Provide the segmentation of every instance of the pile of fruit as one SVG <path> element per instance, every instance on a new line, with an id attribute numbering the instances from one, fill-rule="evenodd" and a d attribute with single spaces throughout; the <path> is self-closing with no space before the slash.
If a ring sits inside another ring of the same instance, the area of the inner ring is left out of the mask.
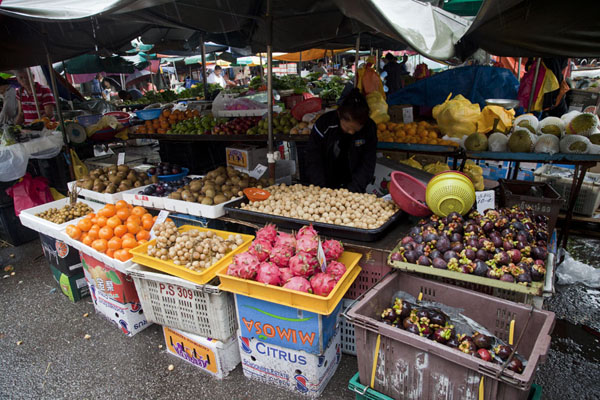
<path id="1" fill-rule="evenodd" d="M 183 179 L 175 181 L 161 182 L 152 184 L 144 188 L 144 190 L 139 191 L 138 194 L 150 196 L 165 197 L 191 183 L 195 180 L 199 180 L 202 178 L 194 178 L 184 177 Z"/>
<path id="2" fill-rule="evenodd" d="M 248 174 L 241 172 L 232 167 L 220 167 L 207 173 L 203 178 L 190 180 L 185 185 L 174 190 L 167 196 L 171 199 L 200 203 L 206 205 L 216 205 L 230 200 L 243 195 L 242 190 L 249 187 L 263 187 L 268 185 L 269 181 L 265 177 L 258 180 L 249 176 Z"/>
<path id="3" fill-rule="evenodd" d="M 167 221 L 157 225 L 154 229 L 156 236 L 156 241 L 154 245 L 149 245 L 147 251 L 147 255 L 166 261 L 171 260 L 174 264 L 183 266 L 194 271 L 200 271 L 211 266 L 243 243 L 243 238 L 239 235 L 230 235 L 226 240 L 211 231 L 202 231 L 197 229 L 193 229 L 186 232 L 180 232 L 172 221 Z"/>
<path id="4" fill-rule="evenodd" d="M 523 364 L 511 346 L 504 344 L 496 338 L 476 332 L 471 336 L 466 334 L 457 334 L 455 326 L 445 313 L 437 309 L 418 306 L 396 297 L 391 307 L 383 310 L 380 315 L 382 321 L 395 327 L 459 350 L 466 354 L 472 355 L 485 361 L 502 364 L 508 360 L 507 368 L 521 374 L 523 370 Z"/>
<path id="5" fill-rule="evenodd" d="M 182 121 L 194 118 L 199 116 L 198 110 L 187 110 L 185 111 L 165 109 L 162 112 L 159 118 L 145 121 L 143 125 L 139 125 L 136 129 L 136 133 L 141 134 L 165 134 L 177 124 Z"/>
<path id="6" fill-rule="evenodd" d="M 150 232 L 156 218 L 147 212 L 145 208 L 139 206 L 135 207 L 120 199 L 116 204 L 107 204 L 96 213 L 90 213 L 75 224 L 67 225 L 66 234 L 72 239 L 77 240 L 101 253 L 121 261 L 128 261 L 132 256 L 128 251 L 146 242 L 150 239 Z"/>
<path id="7" fill-rule="evenodd" d="M 289 111 L 285 111 L 273 115 L 273 134 L 289 134 L 291 130 L 298 122 L 291 114 Z M 268 135 L 268 122 L 266 118 L 259 120 L 257 126 L 252 128 L 247 134 Z"/>
<path id="8" fill-rule="evenodd" d="M 149 168 L 147 171 L 148 174 L 152 176 L 160 176 L 180 174 L 182 171 L 182 167 L 176 164 L 172 164 L 167 162 L 160 162 L 157 166 Z"/>
<path id="9" fill-rule="evenodd" d="M 441 135 L 437 126 L 432 125 L 425 121 L 420 122 L 402 123 L 396 123 L 392 122 L 380 123 L 377 126 L 377 136 L 379 141 L 384 142 L 406 143 L 435 145 L 458 146 L 457 142 L 441 139 Z"/>
<path id="10" fill-rule="evenodd" d="M 398 209 L 394 202 L 378 198 L 374 194 L 354 193 L 344 189 L 337 189 L 321 188 L 313 185 L 305 186 L 297 184 L 292 186 L 282 185 L 268 187 L 267 189 L 271 194 L 266 200 L 243 203 L 239 207 L 246 210 L 315 222 L 319 222 L 365 229 L 375 229 L 385 224 L 388 220 Z"/>
<path id="11" fill-rule="evenodd" d="M 239 117 L 227 122 L 222 123 L 215 125 L 212 129 L 212 134 L 217 135 L 234 135 L 257 134 L 253 129 L 261 119 L 260 117 Z"/>
<path id="12" fill-rule="evenodd" d="M 102 193 L 115 193 L 128 190 L 158 182 L 158 177 L 151 178 L 145 173 L 131 169 L 126 165 L 114 165 L 109 167 L 100 168 L 93 170 L 85 177 L 76 181 L 76 187 Z"/>
<path id="13" fill-rule="evenodd" d="M 167 134 L 185 135 L 204 134 L 210 134 L 212 129 L 215 125 L 220 124 L 226 122 L 226 119 L 222 118 L 215 118 L 210 114 L 202 117 L 196 116 L 196 117 L 179 122 L 173 127 L 167 131 Z"/>
<path id="14" fill-rule="evenodd" d="M 79 202 L 73 205 L 69 204 L 64 206 L 60 209 L 55 208 L 51 208 L 42 212 L 35 214 L 35 216 L 43 219 L 47 220 L 56 224 L 61 224 L 83 216 L 89 213 L 93 212 L 93 209 L 86 204 L 81 202 Z"/>
<path id="15" fill-rule="evenodd" d="M 283 232 L 278 232 L 274 225 L 267 225 L 256 232 L 256 238 L 252 243 L 248 251 L 235 255 L 227 270 L 228 275 L 251 280 L 255 280 L 262 283 L 327 297 L 339 280 L 346 273 L 346 266 L 337 260 L 345 250 L 339 241 L 327 240 L 322 243 L 327 263 L 326 271 L 322 272 L 317 257 L 319 238 L 317 231 L 311 226 L 305 226 L 300 229 L 296 236 Z"/>
<path id="16" fill-rule="evenodd" d="M 482 214 L 475 211 L 471 212 L 466 220 L 459 213 L 452 213 L 442 218 L 433 215 L 427 220 L 421 220 L 418 225 L 410 229 L 408 236 L 402 238 L 399 246 L 391 256 L 391 260 L 450 270 L 513 283 L 528 285 L 533 281 L 543 281 L 546 272 L 545 265 L 548 253 L 547 246 L 549 236 L 547 230 L 548 217 L 541 215 L 534 215 L 531 210 L 522 210 L 516 207 L 497 210 L 491 209 Z"/>

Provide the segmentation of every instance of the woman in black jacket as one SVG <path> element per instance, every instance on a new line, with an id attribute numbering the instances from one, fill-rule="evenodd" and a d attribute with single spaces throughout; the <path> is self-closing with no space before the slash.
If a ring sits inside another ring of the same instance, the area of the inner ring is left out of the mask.
<path id="1" fill-rule="evenodd" d="M 353 192 L 365 192 L 367 186 L 372 179 L 375 170 L 377 141 L 376 124 L 369 118 L 369 108 L 365 98 L 357 89 L 353 89 L 346 97 L 340 107 L 336 110 L 323 114 L 315 123 L 309 138 L 306 154 L 309 182 L 317 186 L 332 188 L 346 188 Z"/>

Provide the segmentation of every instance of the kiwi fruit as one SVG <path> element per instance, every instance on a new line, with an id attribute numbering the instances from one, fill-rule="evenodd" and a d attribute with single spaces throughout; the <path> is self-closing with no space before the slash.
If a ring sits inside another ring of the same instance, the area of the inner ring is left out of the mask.
<path id="1" fill-rule="evenodd" d="M 140 180 L 136 180 L 138 181 L 135 181 L 133 186 L 135 187 L 133 188 L 137 188 L 143 186 L 143 182 L 140 181 Z"/>
<path id="2" fill-rule="evenodd" d="M 183 199 L 182 198 L 181 193 L 177 192 L 171 192 L 168 197 L 172 199 L 179 200 Z"/>
<path id="3" fill-rule="evenodd" d="M 105 190 L 105 193 L 109 193 L 112 194 L 116 192 L 117 190 L 117 188 L 115 184 L 112 183 L 108 185 Z"/>
<path id="4" fill-rule="evenodd" d="M 117 171 L 117 176 L 118 176 L 123 179 L 125 179 L 127 175 L 127 173 L 123 171 L 119 171 L 118 173 Z"/>
<path id="5" fill-rule="evenodd" d="M 217 195 L 213 198 L 213 200 L 214 204 L 218 204 L 223 203 L 227 201 L 228 201 L 228 199 L 225 195 L 221 194 Z"/>
<path id="6" fill-rule="evenodd" d="M 215 184 L 218 186 L 223 185 L 227 179 L 226 176 L 222 175 L 220 175 L 215 178 Z"/>
<path id="7" fill-rule="evenodd" d="M 121 172 L 127 172 L 129 171 L 129 167 L 125 165 L 119 165 L 118 167 L 117 165 L 117 170 Z"/>
<path id="8" fill-rule="evenodd" d="M 204 192 L 205 197 L 214 198 L 216 194 L 215 190 L 210 188 Z"/>
<path id="9" fill-rule="evenodd" d="M 81 186 L 83 189 L 92 190 L 93 186 L 94 186 L 94 182 L 90 179 L 88 179 L 83 182 Z"/>
<path id="10" fill-rule="evenodd" d="M 213 199 L 209 197 L 205 197 L 202 201 L 201 204 L 208 205 L 213 205 Z"/>
<path id="11" fill-rule="evenodd" d="M 189 186 L 190 186 L 190 190 L 193 192 L 200 192 L 200 191 L 202 188 L 202 183 L 198 181 L 194 181 L 192 182 L 191 182 Z"/>
<path id="12" fill-rule="evenodd" d="M 230 199 L 234 197 L 235 197 L 231 191 L 223 191 L 223 196 L 224 196 L 228 199 Z M 216 195 L 215 197 L 217 197 Z"/>
<path id="13" fill-rule="evenodd" d="M 185 190 L 181 192 L 181 199 L 185 201 L 191 200 L 192 198 L 191 192 L 187 191 L 189 190 Z"/>

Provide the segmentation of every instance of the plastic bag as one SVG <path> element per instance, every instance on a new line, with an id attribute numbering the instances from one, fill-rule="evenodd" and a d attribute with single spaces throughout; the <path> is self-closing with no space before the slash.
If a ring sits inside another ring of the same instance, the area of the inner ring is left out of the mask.
<path id="1" fill-rule="evenodd" d="M 578 135 L 565 135 L 560 141 L 560 149 L 561 153 L 580 154 L 586 154 L 590 152 L 592 144 L 588 138 L 584 136 Z"/>
<path id="2" fill-rule="evenodd" d="M 33 178 L 29 173 L 26 173 L 22 180 L 6 190 L 6 193 L 13 198 L 15 213 L 18 217 L 21 211 L 49 202 L 53 201 L 53 198 L 49 188 L 47 179 L 42 177 L 37 177 Z"/>
<path id="3" fill-rule="evenodd" d="M 383 87 L 383 83 L 378 73 L 371 67 L 366 68 L 360 68 L 358 74 L 359 72 L 358 84 L 357 86 L 363 95 L 367 96 L 372 93 L 379 93 L 385 101 L 385 93 Z"/>
<path id="4" fill-rule="evenodd" d="M 390 118 L 387 112 L 388 110 L 388 106 L 383 96 L 378 92 L 373 92 L 365 96 L 370 110 L 370 118 L 377 124 L 387 122 Z"/>
<path id="5" fill-rule="evenodd" d="M 0 181 L 5 182 L 12 181 L 21 178 L 26 172 L 29 159 L 29 153 L 21 143 L 4 148 L 0 148 L 0 163 L 3 167 L 0 170 Z"/>
<path id="6" fill-rule="evenodd" d="M 542 134 L 537 140 L 534 149 L 534 153 L 541 153 L 554 154 L 560 152 L 559 143 L 559 138 L 551 134 Z"/>
<path id="7" fill-rule="evenodd" d="M 431 163 L 427 165 L 423 168 L 424 171 L 432 174 L 435 175 L 442 172 L 448 171 L 451 169 L 446 163 L 437 161 L 439 162 L 433 163 Z"/>
<path id="8" fill-rule="evenodd" d="M 488 145 L 489 151 L 496 152 L 508 152 L 508 136 L 503 133 L 499 132 L 493 132 L 488 138 Z"/>
<path id="9" fill-rule="evenodd" d="M 437 122 L 442 133 L 451 137 L 461 138 L 472 133 L 476 132 L 481 112 L 478 104 L 474 104 L 459 94 L 450 100 L 452 93 L 450 94 L 444 103 L 434 107 L 432 113 L 433 117 Z"/>
<path id="10" fill-rule="evenodd" d="M 565 257 L 563 262 L 558 267 L 556 273 L 559 283 L 568 285 L 578 283 L 582 283 L 587 286 L 595 288 L 600 288 L 600 270 L 572 258 L 569 253 L 565 251 Z"/>
<path id="11" fill-rule="evenodd" d="M 488 105 L 481 112 L 479 120 L 477 124 L 477 132 L 486 133 L 494 130 L 495 121 L 498 120 L 498 123 L 495 129 L 502 132 L 507 132 L 511 129 L 515 113 L 514 109 L 507 110 L 500 106 Z"/>

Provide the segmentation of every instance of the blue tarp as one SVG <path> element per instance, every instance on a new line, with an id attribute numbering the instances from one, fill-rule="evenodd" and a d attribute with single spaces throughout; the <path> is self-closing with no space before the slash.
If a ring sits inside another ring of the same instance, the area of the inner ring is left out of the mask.
<path id="1" fill-rule="evenodd" d="M 508 69 L 488 66 L 468 66 L 448 70 L 434 75 L 410 85 L 389 96 L 387 100 L 389 105 L 410 104 L 418 106 L 433 107 L 444 102 L 451 92 L 454 96 L 460 94 L 474 103 L 479 103 L 481 107 L 485 107 L 485 99 L 495 98 L 516 99 L 519 83 L 517 79 Z"/>

